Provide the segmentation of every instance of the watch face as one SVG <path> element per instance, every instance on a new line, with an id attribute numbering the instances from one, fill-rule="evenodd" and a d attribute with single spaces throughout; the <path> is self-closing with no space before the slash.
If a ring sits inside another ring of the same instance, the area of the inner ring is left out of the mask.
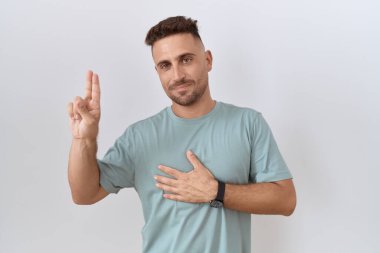
<path id="1" fill-rule="evenodd" d="M 212 207 L 219 208 L 223 207 L 223 202 L 217 200 L 213 200 L 210 202 L 210 206 Z"/>

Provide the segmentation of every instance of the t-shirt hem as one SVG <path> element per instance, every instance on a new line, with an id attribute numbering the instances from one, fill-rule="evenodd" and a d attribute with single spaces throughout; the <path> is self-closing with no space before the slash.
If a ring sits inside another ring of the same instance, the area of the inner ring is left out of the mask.
<path id="1" fill-rule="evenodd" d="M 262 177 L 262 179 L 257 180 L 256 183 L 270 182 L 274 182 L 289 179 L 293 179 L 293 178 L 292 174 L 287 171 L 282 171 L 284 172 L 276 172 L 276 174 L 268 178 Z"/>
<path id="2" fill-rule="evenodd" d="M 109 180 L 107 180 L 107 179 L 102 171 L 104 170 L 103 166 L 100 161 L 101 160 L 97 160 L 98 165 L 99 169 L 100 177 L 100 185 L 104 188 L 106 192 L 110 193 L 114 193 L 117 194 L 119 190 L 120 189 L 115 188 Z"/>

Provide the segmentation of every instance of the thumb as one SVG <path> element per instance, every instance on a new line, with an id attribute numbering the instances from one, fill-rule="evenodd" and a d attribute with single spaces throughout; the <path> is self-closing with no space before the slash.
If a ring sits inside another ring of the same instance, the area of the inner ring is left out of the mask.
<path id="1" fill-rule="evenodd" d="M 203 168 L 203 164 L 202 164 L 194 153 L 190 150 L 189 149 L 186 153 L 188 159 L 192 165 L 193 165 L 194 169 L 198 169 Z"/>

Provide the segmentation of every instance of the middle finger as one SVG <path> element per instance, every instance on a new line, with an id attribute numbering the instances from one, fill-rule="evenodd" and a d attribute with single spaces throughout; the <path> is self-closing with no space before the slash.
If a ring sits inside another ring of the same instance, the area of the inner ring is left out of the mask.
<path id="1" fill-rule="evenodd" d="M 172 186 L 178 186 L 178 180 L 169 178 L 162 176 L 156 176 L 154 177 L 157 182 Z"/>

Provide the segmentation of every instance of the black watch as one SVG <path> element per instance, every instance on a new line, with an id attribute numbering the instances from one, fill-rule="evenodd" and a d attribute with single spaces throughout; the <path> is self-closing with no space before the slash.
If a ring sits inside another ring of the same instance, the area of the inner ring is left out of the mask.
<path id="1" fill-rule="evenodd" d="M 225 183 L 218 180 L 217 179 L 218 183 L 218 190 L 217 195 L 215 199 L 210 201 L 210 206 L 215 208 L 219 208 L 223 207 L 223 203 L 225 190 Z"/>

